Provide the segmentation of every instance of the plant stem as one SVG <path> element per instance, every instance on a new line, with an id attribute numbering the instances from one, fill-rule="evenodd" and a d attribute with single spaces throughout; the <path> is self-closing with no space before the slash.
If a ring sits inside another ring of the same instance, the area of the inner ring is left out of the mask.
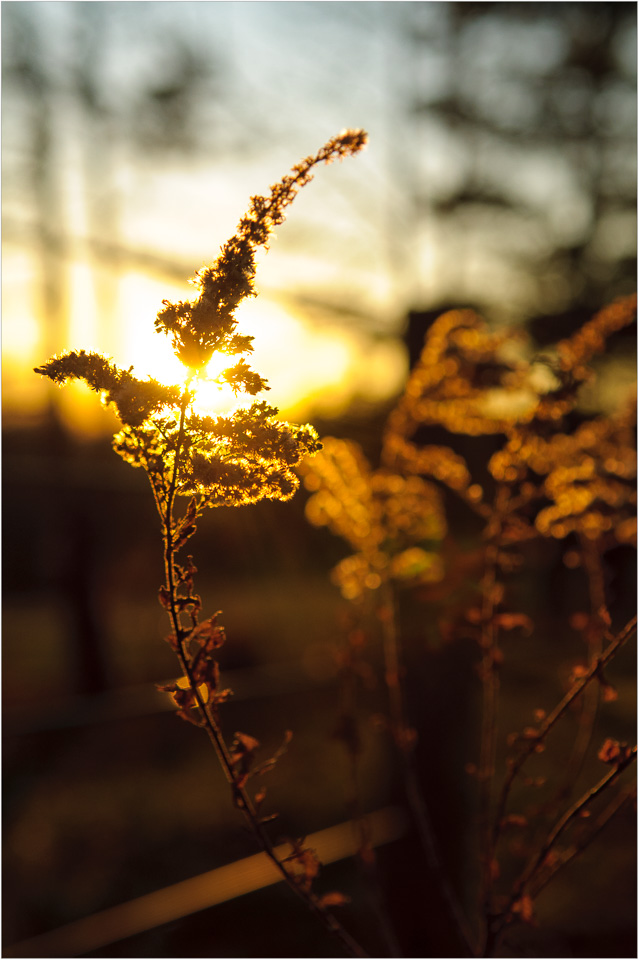
<path id="1" fill-rule="evenodd" d="M 623 771 L 636 759 L 637 748 L 636 746 L 600 780 L 600 781 L 587 791 L 565 812 L 552 829 L 536 854 L 514 885 L 506 905 L 500 914 L 499 919 L 493 930 L 493 937 L 495 942 L 506 925 L 512 921 L 512 908 L 522 896 L 527 886 L 534 880 L 535 876 L 543 866 L 554 845 L 570 824 L 584 811 L 587 806 L 607 788 L 616 781 Z"/>
<path id="2" fill-rule="evenodd" d="M 605 630 L 611 619 L 607 611 L 602 563 L 602 555 L 595 542 L 581 534 L 580 544 L 584 567 L 587 577 L 591 611 L 591 616 L 585 631 L 585 638 L 589 664 L 601 654 Z M 579 717 L 577 733 L 571 754 L 567 764 L 562 784 L 556 794 L 555 803 L 569 798 L 583 766 L 588 748 L 591 742 L 599 705 L 600 691 L 597 685 L 591 685 L 585 690 Z"/>
<path id="3" fill-rule="evenodd" d="M 479 900 L 484 939 L 489 935 L 494 861 L 498 832 L 491 829 L 491 812 L 496 762 L 497 740 L 497 727 L 500 681 L 498 672 L 500 659 L 495 613 L 497 580 L 496 575 L 503 520 L 510 507 L 508 486 L 501 484 L 496 491 L 493 509 L 485 531 L 487 542 L 485 557 L 485 571 L 482 583 L 481 642 L 482 658 L 480 667 L 483 697 L 481 741 L 479 767 L 479 788 L 480 866 L 481 870 Z"/>
<path id="4" fill-rule="evenodd" d="M 351 814 L 354 833 L 357 839 L 359 865 L 369 893 L 369 902 L 377 918 L 381 937 L 385 945 L 387 957 L 398 958 L 403 956 L 388 910 L 385 896 L 381 885 L 377 860 L 371 841 L 370 822 L 363 809 L 361 800 L 359 755 L 360 751 L 357 710 L 357 674 L 353 664 L 354 648 L 351 644 L 350 657 L 342 675 L 342 702 L 341 713 L 344 730 L 343 741 L 349 767 L 351 787 L 350 796 L 346 802 Z"/>
<path id="5" fill-rule="evenodd" d="M 405 792 L 417 829 L 423 851 L 430 868 L 438 883 L 459 937 L 469 956 L 473 956 L 472 937 L 468 924 L 454 891 L 442 866 L 437 850 L 430 818 L 415 769 L 414 742 L 407 718 L 402 681 L 404 670 L 397 628 L 395 604 L 391 584 L 385 583 L 381 617 L 386 683 L 388 687 L 391 728 L 401 761 Z"/>
<path id="6" fill-rule="evenodd" d="M 512 783 L 524 764 L 573 702 L 612 659 L 636 629 L 637 620 L 634 616 L 593 662 L 587 673 L 578 679 L 558 705 L 545 719 L 537 731 L 536 735 L 528 740 L 518 756 L 510 761 L 508 770 L 497 805 L 492 831 L 493 850 L 497 845 Z M 526 885 L 533 880 L 535 874 L 559 836 L 572 820 L 579 815 L 580 811 L 606 787 L 615 780 L 636 755 L 636 746 L 630 756 L 620 763 L 595 786 L 580 798 L 561 818 L 548 836 L 541 849 L 513 889 L 508 905 L 495 914 L 487 910 L 485 920 L 484 943 L 481 956 L 486 957 L 491 956 L 501 932 L 509 921 L 509 913 L 513 905 L 521 896 Z"/>
<path id="7" fill-rule="evenodd" d="M 363 958 L 368 956 L 361 947 L 332 914 L 321 903 L 319 899 L 311 890 L 305 889 L 300 880 L 278 857 L 248 792 L 238 781 L 230 754 L 212 706 L 205 703 L 193 675 L 186 643 L 187 632 L 181 626 L 177 598 L 177 587 L 175 579 L 175 556 L 173 510 L 178 482 L 184 434 L 184 427 L 189 398 L 188 381 L 181 401 L 179 426 L 172 474 L 163 516 L 164 554 L 166 583 L 169 599 L 169 615 L 176 638 L 176 652 L 183 672 L 188 681 L 200 712 L 201 722 L 214 748 L 221 766 L 232 790 L 234 803 L 242 813 L 264 852 L 279 871 L 283 879 L 331 934 L 337 938 L 350 955 Z"/>
<path id="8" fill-rule="evenodd" d="M 505 813 L 506 806 L 512 783 L 526 761 L 543 741 L 559 719 L 586 687 L 612 659 L 636 629 L 637 625 L 637 618 L 633 617 L 612 641 L 606 649 L 595 659 L 587 672 L 577 680 L 561 701 L 539 726 L 536 736 L 528 739 L 518 756 L 510 761 L 509 769 L 502 788 L 493 825 L 494 836 L 497 836 L 501 822 Z"/>
<path id="9" fill-rule="evenodd" d="M 558 855 L 556 860 L 546 874 L 542 877 L 532 878 L 530 885 L 532 889 L 531 895 L 536 898 L 539 894 L 555 876 L 559 871 L 583 851 L 596 837 L 618 811 L 632 798 L 636 799 L 636 787 L 629 787 L 621 790 L 613 800 L 598 817 L 590 829 L 586 838 L 568 848 Z"/>

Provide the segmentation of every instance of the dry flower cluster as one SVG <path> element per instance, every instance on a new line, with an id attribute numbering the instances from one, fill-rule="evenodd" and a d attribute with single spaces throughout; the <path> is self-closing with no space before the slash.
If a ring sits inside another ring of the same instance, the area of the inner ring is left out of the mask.
<path id="1" fill-rule="evenodd" d="M 522 768 L 531 756 L 544 750 L 547 734 L 575 703 L 581 703 L 581 718 L 567 774 L 568 794 L 590 747 L 600 690 L 604 703 L 617 697 L 602 671 L 636 628 L 636 618 L 614 633 L 604 585 L 603 558 L 617 544 L 636 544 L 636 400 L 632 397 L 613 415 L 588 418 L 574 416 L 581 385 L 594 376 L 590 361 L 605 349 L 607 338 L 636 319 L 636 296 L 628 296 L 605 308 L 542 361 L 550 370 L 543 390 L 534 389 L 537 358 L 521 360 L 522 333 L 492 332 L 472 310 L 453 310 L 439 317 L 427 332 L 421 356 L 386 424 L 379 467 L 374 469 L 354 442 L 324 437 L 322 451 L 298 467 L 311 494 L 306 507 L 309 522 L 330 529 L 356 551 L 336 566 L 332 579 L 360 612 L 362 625 L 377 621 L 382 634 L 391 725 L 404 765 L 406 791 L 429 863 L 438 870 L 451 915 L 469 955 L 492 955 L 505 930 L 517 921 L 534 920 L 534 898 L 564 864 L 576 857 L 632 792 L 626 786 L 592 822 L 566 842 L 565 832 L 588 813 L 592 802 L 611 787 L 635 757 L 636 749 L 607 738 L 597 757 L 613 769 L 563 812 L 540 842 L 544 821 L 509 808 L 514 781 L 533 786 L 536 781 L 523 775 Z M 438 595 L 454 595 L 454 609 L 440 615 L 440 637 L 471 636 L 479 647 L 478 673 L 483 691 L 480 758 L 468 770 L 477 778 L 481 836 L 481 886 L 478 924 L 466 919 L 441 867 L 427 811 L 417 789 L 414 766 L 415 732 L 410 725 L 401 691 L 403 652 L 397 610 L 402 593 L 411 588 L 429 601 L 428 584 L 440 582 Z M 539 724 L 505 738 L 499 728 L 500 675 L 505 655 L 501 642 L 504 632 L 523 631 L 534 638 L 535 626 L 528 614 L 509 607 L 510 580 L 525 564 L 529 545 L 544 537 L 567 542 L 564 563 L 586 571 L 590 611 L 574 615 L 567 626 L 583 633 L 589 663 L 575 665 L 569 692 L 552 711 L 537 710 Z M 456 497 L 475 513 L 483 531 L 467 552 L 479 589 L 463 598 L 455 590 L 459 570 L 469 570 L 462 554 L 445 550 L 449 509 L 454 511 Z M 455 447 L 455 435 L 503 437 L 503 444 L 488 460 L 489 481 L 482 488 Z M 529 842 L 517 841 L 529 858 L 517 878 L 500 889 L 504 832 L 515 826 L 529 833 Z M 444 428 L 450 436 L 450 446 L 428 444 L 429 428 Z M 507 742 L 510 751 L 502 771 L 497 768 L 498 748 Z"/>
<path id="2" fill-rule="evenodd" d="M 253 789 L 254 782 L 275 765 L 291 735 L 287 733 L 282 747 L 269 759 L 258 758 L 259 740 L 241 731 L 227 744 L 219 721 L 219 707 L 232 693 L 221 686 L 216 654 L 226 637 L 216 615 L 200 620 L 202 602 L 193 585 L 197 569 L 190 555 L 182 564 L 176 557 L 195 532 L 198 519 L 206 508 L 221 505 L 239 506 L 263 499 L 289 500 L 300 483 L 293 468 L 321 447 L 314 429 L 278 421 L 276 408 L 260 400 L 225 417 L 202 417 L 194 412 L 192 385 L 196 378 L 206 376 L 205 369 L 214 352 L 241 358 L 215 379 L 253 397 L 268 388 L 265 380 L 251 369 L 242 355 L 252 353 L 252 337 L 237 333 L 236 309 L 246 297 L 254 296 L 255 252 L 266 243 L 300 188 L 311 180 L 313 167 L 358 153 L 366 143 L 366 133 L 348 130 L 327 142 L 315 155 L 305 159 L 271 189 L 269 197 L 254 196 L 233 237 L 223 247 L 215 264 L 200 271 L 192 281 L 199 293 L 193 301 L 165 303 L 155 319 L 155 330 L 170 336 L 174 351 L 185 367 L 185 384 L 167 387 L 151 379 L 141 380 L 95 353 L 73 352 L 54 358 L 35 370 L 60 385 L 71 379 L 83 380 L 114 408 L 124 428 L 114 437 L 114 449 L 125 461 L 144 470 L 149 478 L 161 523 L 164 548 L 165 581 L 158 596 L 170 619 L 172 632 L 167 639 L 181 666 L 182 678 L 160 688 L 172 695 L 180 716 L 206 731 L 231 788 L 233 801 L 242 812 L 259 843 L 284 880 L 352 956 L 364 953 L 328 908 L 344 901 L 338 892 L 318 895 L 312 885 L 320 867 L 314 852 L 295 840 L 290 857 L 280 858 L 266 826 L 274 815 L 264 816 L 261 809 L 267 792 L 261 784 Z M 179 512 L 178 497 L 189 498 L 185 508 Z"/>

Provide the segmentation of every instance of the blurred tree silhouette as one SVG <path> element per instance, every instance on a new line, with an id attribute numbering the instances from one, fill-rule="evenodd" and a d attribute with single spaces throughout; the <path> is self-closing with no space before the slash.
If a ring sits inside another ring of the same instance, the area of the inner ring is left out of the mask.
<path id="1" fill-rule="evenodd" d="M 344 252 L 344 275 L 314 283 L 293 271 L 286 288 L 306 315 L 390 332 L 410 308 L 432 309 L 464 302 L 511 319 L 580 310 L 579 323 L 601 304 L 634 288 L 636 107 L 635 7 L 628 3 L 417 3 L 405 4 L 300 4 L 293 8 L 267 2 L 252 19 L 253 5 L 179 4 L 99 4 L 41 5 L 9 4 L 4 17 L 5 237 L 41 249 L 42 298 L 53 350 L 68 313 L 67 269 L 70 252 L 90 254 L 102 325 L 113 313 L 116 275 L 126 264 L 181 280 L 191 266 L 122 247 L 119 225 L 123 166 L 132 159 L 137 172 L 160 172 L 167 159 L 231 156 L 264 163 L 291 139 L 334 121 L 336 90 L 347 91 L 337 120 L 362 122 L 374 129 L 379 180 L 353 181 L 346 204 L 358 217 L 357 233 L 369 237 L 357 263 Z M 69 223 L 68 155 L 83 168 L 88 240 L 77 240 L 77 225 Z M 315 231 L 314 257 L 319 260 L 336 243 L 331 231 Z M 361 54 L 356 68 L 343 61 L 355 41 Z M 297 233 L 281 241 L 288 253 L 299 250 Z M 255 53 L 265 58 L 264 79 L 255 78 Z M 355 272 L 372 278 L 358 293 Z"/>
<path id="2" fill-rule="evenodd" d="M 41 277 L 40 312 L 46 324 L 45 343 L 52 352 L 64 341 L 69 307 L 68 259 L 75 229 L 69 214 L 69 148 L 79 151 L 83 180 L 83 197 L 96 290 L 96 300 L 103 325 L 112 322 L 116 305 L 115 275 L 130 256 L 121 246 L 118 177 L 122 155 L 190 154 L 202 147 L 198 109 L 204 95 L 215 96 L 220 78 L 216 58 L 198 48 L 196 39 L 157 29 L 144 43 L 142 56 L 124 66 L 116 61 L 123 51 L 113 39 L 134 12 L 123 10 L 113 19 L 106 5 L 80 2 L 55 11 L 53 15 L 72 18 L 68 32 L 51 32 L 40 5 L 14 4 L 3 10 L 3 63 L 5 126 L 4 164 L 10 200 L 3 219 L 10 239 L 32 226 Z"/>
<path id="3" fill-rule="evenodd" d="M 635 289 L 636 119 L 635 4 L 626 3 L 488 3 L 411 4 L 412 28 L 419 64 L 440 63 L 439 71 L 418 78 L 414 109 L 416 128 L 425 145 L 414 188 L 424 225 L 431 226 L 437 248 L 434 284 L 439 302 L 510 299 L 515 281 L 529 314 L 559 312 L 570 307 L 591 311 L 614 296 Z M 490 294 L 485 280 L 497 253 L 501 269 L 489 276 L 499 283 L 500 295 Z"/>
<path id="4" fill-rule="evenodd" d="M 142 61 L 132 79 L 128 68 L 129 94 L 122 96 L 121 83 L 113 82 L 107 38 L 114 25 L 105 4 L 79 3 L 65 6 L 64 15 L 73 18 L 66 42 L 52 47 L 40 6 L 17 3 L 3 10 L 3 61 L 5 129 L 11 132 L 2 157 L 8 203 L 2 214 L 10 239 L 17 229 L 29 231 L 39 276 L 38 311 L 43 321 L 45 350 L 54 353 L 67 341 L 72 281 L 70 255 L 75 229 L 69 203 L 69 132 L 81 158 L 83 196 L 98 322 L 108 330 L 117 314 L 117 279 L 130 254 L 121 246 L 118 165 L 122 152 L 188 152 L 198 149 L 198 126 L 195 106 L 204 90 L 213 91 L 217 82 L 216 64 L 181 37 L 158 35 L 151 54 L 164 64 L 161 83 L 153 67 Z M 77 665 L 77 685 L 80 692 L 97 692 L 108 686 L 104 630 L 87 597 L 94 593 L 99 566 L 92 543 L 92 505 L 74 498 L 63 500 L 58 520 L 70 561 L 60 563 L 59 550 L 50 570 L 51 583 L 68 608 L 70 639 Z M 58 391 L 49 391 L 50 436 L 57 441 L 57 455 L 69 455 L 69 447 L 57 425 Z"/>

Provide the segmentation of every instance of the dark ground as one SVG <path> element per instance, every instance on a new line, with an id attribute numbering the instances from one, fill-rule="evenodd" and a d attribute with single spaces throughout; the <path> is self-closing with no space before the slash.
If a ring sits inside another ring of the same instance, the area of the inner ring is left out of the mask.
<path id="1" fill-rule="evenodd" d="M 107 442 L 79 445 L 59 431 L 5 433 L 4 459 L 4 941 L 6 945 L 256 852 L 233 807 L 205 736 L 173 715 L 153 686 L 176 675 L 176 666 L 167 643 L 168 622 L 155 597 L 162 578 L 159 534 L 145 477 L 119 461 Z M 237 694 L 224 710 L 225 730 L 251 733 L 273 750 L 287 728 L 295 731 L 291 747 L 269 779 L 268 812 L 280 811 L 283 834 L 300 836 L 348 819 L 349 769 L 342 744 L 334 736 L 342 697 L 333 656 L 345 637 L 346 609 L 326 573 L 346 551 L 340 542 L 304 523 L 302 493 L 289 504 L 268 504 L 210 515 L 192 542 L 206 616 L 221 608 L 229 640 L 221 655 L 222 674 Z M 429 609 L 414 600 L 403 604 L 411 714 L 420 733 L 419 758 L 438 840 L 455 885 L 473 903 L 472 841 L 474 784 L 463 769 L 476 749 L 478 692 L 472 643 L 459 641 L 423 644 Z M 635 811 L 628 806 L 594 843 L 538 900 L 538 926 L 513 930 L 501 956 L 635 957 Z M 341 951 L 305 913 L 288 891 L 277 885 L 93 952 L 102 957 L 224 957 L 341 956 Z M 562 693 L 559 677 L 580 655 L 577 639 L 558 632 L 559 617 L 581 601 L 574 583 L 557 581 L 556 557 L 539 554 L 518 590 L 521 608 L 534 613 L 538 629 L 533 639 L 510 640 L 503 680 L 505 733 L 525 726 L 538 705 L 552 706 Z M 405 956 L 456 956 L 458 949 L 448 930 L 438 896 L 415 853 L 416 839 L 411 835 L 378 851 L 384 888 Z M 365 719 L 385 706 L 380 686 L 364 695 L 361 801 L 367 811 L 403 801 L 386 734 Z M 320 890 L 341 889 L 354 899 L 340 914 L 373 957 L 383 953 L 358 868 L 351 860 L 324 868 Z M 634 657 L 630 644 L 607 673 L 621 696 L 603 708 L 602 736 L 634 737 Z M 626 554 L 615 557 L 608 578 L 623 614 L 634 606 L 634 573 Z M 559 774 L 565 757 L 559 733 L 552 755 L 538 761 L 550 778 Z M 584 787 L 602 776 L 596 761 L 585 766 Z"/>

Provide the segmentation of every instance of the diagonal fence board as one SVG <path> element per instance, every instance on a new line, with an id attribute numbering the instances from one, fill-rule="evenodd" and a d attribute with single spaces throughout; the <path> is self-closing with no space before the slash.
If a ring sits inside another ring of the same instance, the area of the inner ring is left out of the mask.
<path id="1" fill-rule="evenodd" d="M 42 935 L 21 941 L 3 951 L 4 957 L 68 957 L 80 955 L 207 908 L 282 881 L 281 875 L 264 853 L 258 853 L 76 921 Z M 350 820 L 307 836 L 304 845 L 314 849 L 322 863 L 327 864 L 355 855 L 359 849 L 354 820 Z M 407 832 L 407 818 L 399 807 L 387 807 L 369 814 L 366 818 L 374 848 L 396 840 Z M 279 857 L 290 855 L 290 844 L 282 844 L 275 849 Z"/>

